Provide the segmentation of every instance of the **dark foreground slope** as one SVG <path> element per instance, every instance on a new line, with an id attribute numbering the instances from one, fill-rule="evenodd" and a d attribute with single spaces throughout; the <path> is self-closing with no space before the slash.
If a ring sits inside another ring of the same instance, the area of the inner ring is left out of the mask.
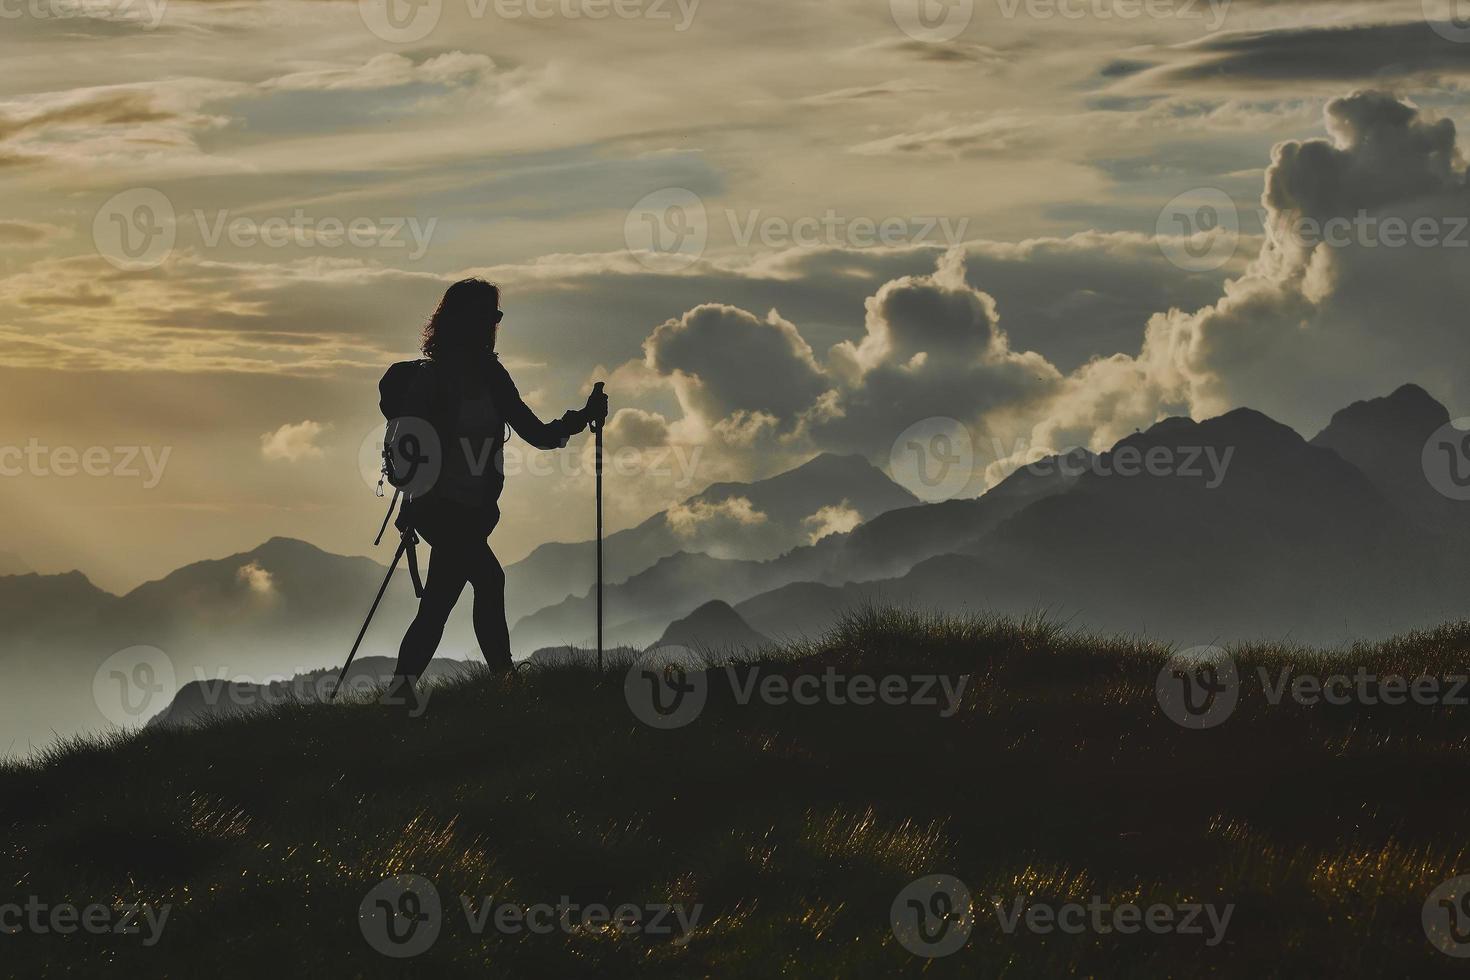
<path id="1" fill-rule="evenodd" d="M 142 902 L 173 907 L 155 946 L 134 935 L 0 935 L 8 975 L 662 977 L 1439 976 L 1461 966 L 1427 941 L 1420 913 L 1433 888 L 1470 868 L 1464 852 L 1470 708 L 1269 705 L 1253 668 L 1323 671 L 1323 662 L 1299 651 L 1234 650 L 1244 681 L 1236 711 L 1219 727 L 1189 731 L 1165 719 L 1154 693 L 1165 650 L 1064 634 L 1044 624 L 928 622 L 899 614 L 868 614 L 760 669 L 764 675 L 972 676 L 951 717 L 932 705 L 739 703 L 724 673 L 711 675 L 706 707 L 688 726 L 662 731 L 638 721 L 624 695 L 624 673 L 573 666 L 527 669 L 509 682 L 480 677 L 438 690 L 417 720 L 369 704 L 279 706 L 260 716 L 68 746 L 31 765 L 0 768 L 0 903 Z M 1005 933 L 991 902 L 1110 902 L 1234 905 L 1223 941 L 1211 947 L 1201 935 Z M 698 923 L 679 939 L 622 933 L 610 926 L 473 933 L 458 896 L 484 904 L 680 904 Z M 889 910 L 909 882 L 941 873 L 965 881 L 977 904 L 973 934 L 958 953 L 930 963 L 895 940 Z M 358 908 L 384 877 L 411 872 L 433 882 L 444 903 L 437 942 L 412 961 L 385 958 L 363 937 Z M 1407 675 L 1462 673 L 1470 646 L 1470 623 L 1341 654 L 1336 666 Z"/>

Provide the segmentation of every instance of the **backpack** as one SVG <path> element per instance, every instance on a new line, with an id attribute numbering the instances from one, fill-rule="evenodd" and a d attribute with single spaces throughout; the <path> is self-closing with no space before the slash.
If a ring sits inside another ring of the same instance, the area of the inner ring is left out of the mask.
<path id="1" fill-rule="evenodd" d="M 438 459 L 438 429 L 433 420 L 421 418 L 412 414 L 411 391 L 424 373 L 433 371 L 428 360 L 421 359 L 393 363 L 379 381 L 379 407 L 386 421 L 381 457 L 381 471 L 377 494 L 382 496 L 384 483 L 410 496 L 421 495 L 427 488 L 420 477 L 427 475 L 424 467 L 436 467 Z"/>
<path id="2" fill-rule="evenodd" d="M 379 381 L 379 406 L 386 422 L 381 454 L 381 469 L 376 491 L 379 497 L 384 496 L 384 483 L 393 486 L 393 496 L 373 545 L 380 543 L 396 507 L 402 502 L 396 527 L 402 532 L 402 548 L 407 554 L 410 576 L 417 596 L 422 598 L 423 588 L 418 566 L 416 546 L 418 540 L 408 509 L 411 501 L 432 487 L 441 463 L 439 429 L 433 421 L 410 414 L 417 406 L 411 405 L 414 386 L 432 369 L 428 359 L 394 362 Z M 436 414 L 436 406 L 430 406 L 429 414 Z"/>

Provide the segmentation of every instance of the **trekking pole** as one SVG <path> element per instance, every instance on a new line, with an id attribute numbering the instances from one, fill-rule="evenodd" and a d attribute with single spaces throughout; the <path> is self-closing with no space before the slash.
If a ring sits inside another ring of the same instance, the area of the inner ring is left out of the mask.
<path id="1" fill-rule="evenodd" d="M 593 430 L 595 437 L 596 523 L 597 550 L 596 554 L 597 626 L 597 664 L 600 675 L 603 667 L 603 509 L 602 505 L 603 487 L 603 426 L 605 422 L 604 418 L 593 423 Z M 604 382 L 597 382 L 593 390 L 597 393 L 603 392 Z"/>
<path id="2" fill-rule="evenodd" d="M 409 530 L 404 533 L 392 562 L 353 645 L 348 657 L 339 675 L 337 683 L 328 699 L 329 701 L 335 701 L 350 666 L 353 661 L 370 623 L 390 582 L 396 567 L 409 545 L 410 537 L 413 532 Z"/>

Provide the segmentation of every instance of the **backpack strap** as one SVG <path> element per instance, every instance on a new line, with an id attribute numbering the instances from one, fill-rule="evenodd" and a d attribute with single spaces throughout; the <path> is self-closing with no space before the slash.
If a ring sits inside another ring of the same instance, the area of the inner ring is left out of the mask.
<path id="1" fill-rule="evenodd" d="M 406 552 L 410 578 L 414 588 L 416 598 L 422 599 L 424 593 L 423 583 L 420 575 L 416 545 L 419 539 L 416 533 L 411 529 L 405 532 Z"/>

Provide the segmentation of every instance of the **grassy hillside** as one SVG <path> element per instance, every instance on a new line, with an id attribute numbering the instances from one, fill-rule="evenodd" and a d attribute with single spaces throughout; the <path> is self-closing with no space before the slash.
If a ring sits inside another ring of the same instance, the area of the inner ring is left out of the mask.
<path id="1" fill-rule="evenodd" d="M 434 691 L 426 715 L 413 719 L 376 705 L 286 706 L 249 718 L 68 745 L 30 764 L 0 768 L 0 902 L 144 902 L 172 909 L 155 946 L 137 936 L 0 934 L 7 975 L 115 974 L 189 977 L 483 975 L 514 977 L 1241 976 L 1434 976 L 1462 966 L 1426 940 L 1420 909 L 1437 884 L 1470 870 L 1465 831 L 1470 708 L 1268 703 L 1254 668 L 1324 669 L 1308 651 L 1234 649 L 1243 687 L 1233 716 L 1215 728 L 1188 731 L 1163 716 L 1154 689 L 1168 650 L 1069 634 L 1047 623 L 933 621 L 895 612 L 871 612 L 855 617 L 820 642 L 763 662 L 761 675 L 972 675 L 952 717 L 930 705 L 740 704 L 724 672 L 711 673 L 705 709 L 688 726 L 662 731 L 638 721 L 625 698 L 624 673 L 571 665 L 528 669 L 509 681 L 478 677 Z M 991 903 L 1090 901 L 1231 904 L 1235 907 L 1222 943 L 1208 947 L 1203 935 L 1004 933 Z M 471 932 L 458 896 L 524 906 L 555 902 L 700 906 L 690 934 L 658 938 L 596 925 L 548 933 Z M 388 959 L 368 944 L 357 918 L 365 896 L 387 876 L 409 873 L 432 880 L 444 904 L 438 941 L 414 960 Z M 974 930 L 958 953 L 930 961 L 896 941 L 889 910 L 910 881 L 939 873 L 961 879 L 976 899 Z M 1470 649 L 1470 623 L 1343 653 L 1341 663 L 1410 676 L 1462 672 Z"/>

